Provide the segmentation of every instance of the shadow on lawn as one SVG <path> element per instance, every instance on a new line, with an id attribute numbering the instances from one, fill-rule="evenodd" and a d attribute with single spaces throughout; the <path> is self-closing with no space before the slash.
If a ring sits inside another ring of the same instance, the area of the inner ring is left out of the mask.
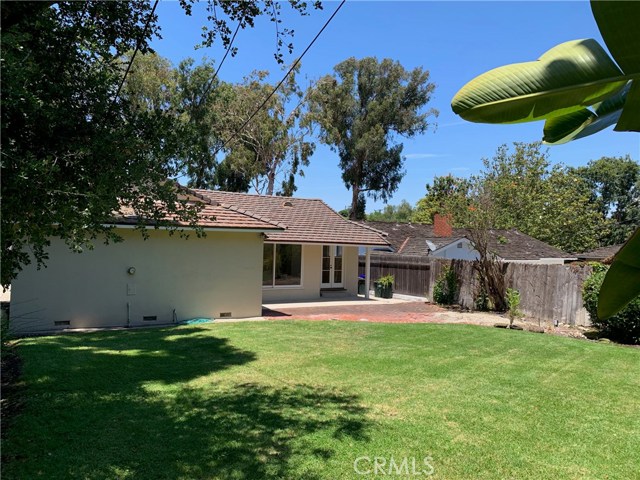
<path id="1" fill-rule="evenodd" d="M 235 348 L 227 339 L 214 337 L 210 331 L 192 328 L 53 337 L 21 345 L 26 360 L 27 406 L 3 446 L 3 478 L 226 478 L 314 478 L 313 467 L 330 460 L 341 443 L 366 438 L 365 410 L 356 396 L 302 385 L 266 385 L 225 381 L 214 374 L 256 360 L 256 354 Z M 183 382 L 199 379 L 188 385 Z"/>

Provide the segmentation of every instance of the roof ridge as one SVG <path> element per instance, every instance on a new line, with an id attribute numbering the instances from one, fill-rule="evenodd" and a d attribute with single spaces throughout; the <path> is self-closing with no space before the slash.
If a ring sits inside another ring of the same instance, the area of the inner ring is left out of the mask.
<path id="1" fill-rule="evenodd" d="M 230 195 L 239 196 L 243 196 L 263 198 L 271 198 L 276 199 L 280 198 L 285 199 L 290 199 L 304 201 L 314 201 L 325 202 L 319 198 L 309 198 L 279 195 L 269 195 L 257 193 L 241 192 L 235 192 L 219 190 L 201 189 L 192 189 L 190 190 L 198 190 L 204 192 L 209 192 L 217 194 Z M 185 188 L 190 188 L 188 187 L 182 187 Z"/>
<path id="2" fill-rule="evenodd" d="M 195 196 L 204 200 L 209 204 L 213 206 L 218 206 L 222 208 L 236 212 L 249 217 L 256 220 L 261 221 L 280 228 L 286 229 L 287 225 L 280 222 L 275 221 L 265 217 L 260 216 L 238 206 L 218 202 L 210 198 L 205 195 L 198 192 L 194 189 L 191 189 L 187 187 L 183 187 L 188 191 L 194 192 Z M 204 189 L 197 189 L 197 190 L 201 190 L 210 191 Z M 237 193 L 235 192 L 224 192 L 227 193 Z"/>
<path id="3" fill-rule="evenodd" d="M 383 236 L 388 236 L 388 232 L 385 232 L 381 230 L 379 230 L 366 224 L 366 221 L 356 222 L 349 219 L 345 219 L 348 221 L 359 225 L 367 229 L 382 235 Z M 381 223 L 388 223 L 386 222 L 378 222 Z M 391 223 L 393 222 L 388 222 Z"/>

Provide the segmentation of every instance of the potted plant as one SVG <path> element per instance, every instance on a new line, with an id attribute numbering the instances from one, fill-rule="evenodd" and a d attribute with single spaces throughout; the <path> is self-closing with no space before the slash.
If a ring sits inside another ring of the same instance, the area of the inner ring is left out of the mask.
<path id="1" fill-rule="evenodd" d="M 386 275 L 381 277 L 376 281 L 374 283 L 375 296 L 379 298 L 392 298 L 393 294 L 394 275 Z"/>

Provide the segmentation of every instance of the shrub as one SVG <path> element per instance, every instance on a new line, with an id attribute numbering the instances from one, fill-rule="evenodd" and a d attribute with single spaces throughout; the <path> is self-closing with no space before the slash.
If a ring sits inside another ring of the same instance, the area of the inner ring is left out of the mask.
<path id="1" fill-rule="evenodd" d="M 457 278 L 454 270 L 450 266 L 446 266 L 437 280 L 436 280 L 433 291 L 433 298 L 436 303 L 443 305 L 450 305 L 454 303 L 456 295 L 458 284 Z"/>
<path id="2" fill-rule="evenodd" d="M 509 325 L 512 326 L 515 319 L 523 316 L 523 313 L 519 310 L 519 306 L 521 301 L 520 292 L 516 289 L 507 288 L 506 295 L 506 300 L 508 309 L 507 312 L 509 319 Z"/>
<path id="3" fill-rule="evenodd" d="M 481 311 L 488 311 L 491 309 L 490 300 L 485 287 L 484 283 L 479 278 L 476 290 L 475 302 L 474 300 L 476 310 Z"/>
<path id="4" fill-rule="evenodd" d="M 636 297 L 630 304 L 617 314 L 607 319 L 601 319 L 597 317 L 598 295 L 608 268 L 607 266 L 599 264 L 594 264 L 592 275 L 586 279 L 583 285 L 583 303 L 590 316 L 593 326 L 598 330 L 600 335 L 610 339 L 621 343 L 634 344 L 640 344 L 640 296 Z"/>
<path id="5" fill-rule="evenodd" d="M 394 275 L 389 274 L 381 277 L 375 282 L 384 288 L 391 287 L 393 284 L 395 279 Z"/>

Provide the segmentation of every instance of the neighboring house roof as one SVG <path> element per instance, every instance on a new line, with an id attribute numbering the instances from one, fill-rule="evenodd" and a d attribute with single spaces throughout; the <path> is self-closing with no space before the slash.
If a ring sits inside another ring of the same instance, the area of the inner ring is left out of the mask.
<path id="1" fill-rule="evenodd" d="M 436 250 L 451 244 L 463 238 L 469 238 L 469 229 L 453 228 L 451 236 L 435 236 L 433 225 L 385 222 L 362 222 L 374 228 L 388 233 L 387 239 L 397 254 L 414 255 L 429 255 L 432 250 L 429 244 Z M 534 238 L 515 230 L 505 230 L 491 229 L 489 247 L 501 258 L 505 260 L 538 260 L 542 258 L 576 258 L 571 255 Z"/>
<path id="2" fill-rule="evenodd" d="M 603 260 L 611 257 L 617 253 L 621 249 L 624 244 L 618 244 L 599 248 L 586 252 L 580 253 L 576 253 L 575 256 L 580 260 Z"/>
<path id="3" fill-rule="evenodd" d="M 271 196 L 215 191 L 199 189 L 190 189 L 198 196 L 206 199 L 226 209 L 242 213 L 264 221 L 284 227 L 284 231 L 273 231 L 265 232 L 267 241 L 297 243 L 336 244 L 374 246 L 389 246 L 383 232 L 377 231 L 369 226 L 347 220 L 332 209 L 321 200 L 291 197 Z"/>

